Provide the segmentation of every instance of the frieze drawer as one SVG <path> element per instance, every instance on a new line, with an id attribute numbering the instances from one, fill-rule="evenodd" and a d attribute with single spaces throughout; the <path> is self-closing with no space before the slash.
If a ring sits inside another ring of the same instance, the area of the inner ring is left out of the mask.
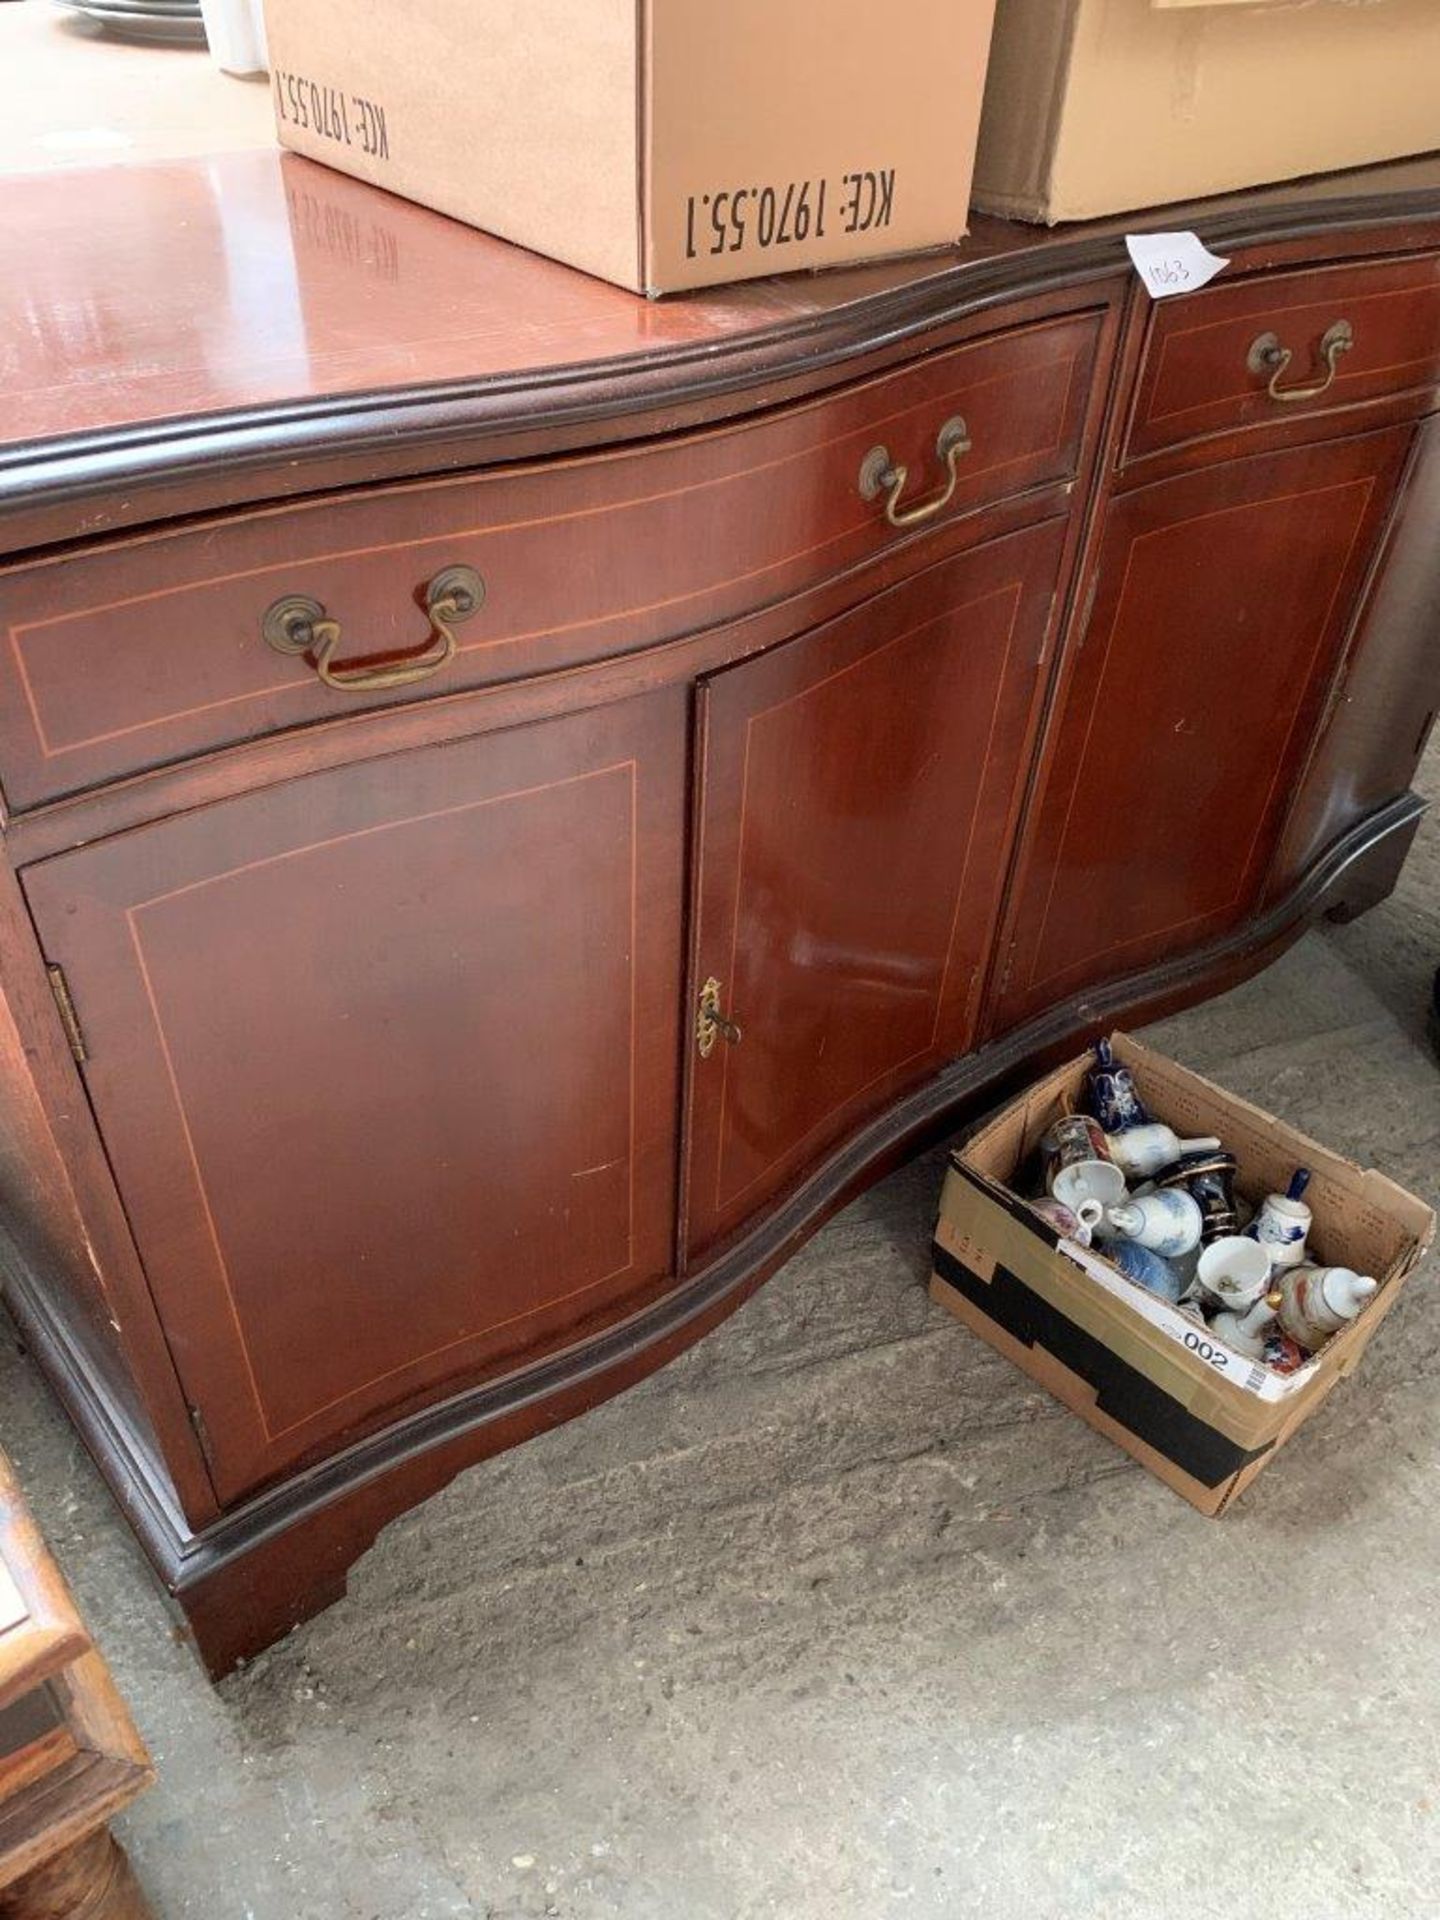
<path id="1" fill-rule="evenodd" d="M 16 811 L 144 769 L 365 708 L 519 678 L 643 647 L 765 605 L 874 556 L 919 529 L 1074 474 L 1101 318 L 1091 311 L 993 335 L 757 421 L 626 451 L 325 499 L 100 546 L 0 575 L 0 778 Z"/>
<path id="2" fill-rule="evenodd" d="M 1440 253 L 1224 280 L 1189 298 L 1157 304 L 1152 313 L 1123 459 L 1126 463 L 1239 429 L 1260 431 L 1310 415 L 1365 408 L 1412 398 L 1415 413 L 1433 404 L 1440 377 Z"/>

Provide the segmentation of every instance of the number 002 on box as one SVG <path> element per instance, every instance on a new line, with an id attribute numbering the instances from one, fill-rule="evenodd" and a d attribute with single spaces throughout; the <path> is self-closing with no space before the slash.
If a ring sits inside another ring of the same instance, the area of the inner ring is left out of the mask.
<path id="1" fill-rule="evenodd" d="M 274 104 L 283 145 L 630 288 L 657 293 L 943 245 L 964 234 L 994 0 L 908 0 L 890 9 L 856 0 L 466 0 L 265 0 Z"/>

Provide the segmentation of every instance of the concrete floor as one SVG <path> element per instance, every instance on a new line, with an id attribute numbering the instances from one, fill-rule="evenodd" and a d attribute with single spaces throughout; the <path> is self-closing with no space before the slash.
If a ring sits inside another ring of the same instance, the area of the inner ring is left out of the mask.
<path id="1" fill-rule="evenodd" d="M 882 1920 L 1152 1920 L 1407 1920 L 1440 1906 L 1440 1524 L 1440 1307 L 1433 1259 L 1378 1335 L 1364 1365 L 1225 1520 L 1202 1519 L 931 1305 L 924 1291 L 940 1161 L 912 1164 L 851 1208 L 717 1335 L 629 1395 L 464 1479 L 392 1528 L 353 1576 L 349 1598 L 219 1690 L 204 1684 L 86 1457 L 27 1362 L 0 1341 L 2 1437 L 153 1746 L 161 1783 L 122 1825 L 161 1920 L 512 1920 L 534 1915 L 635 1920 Z M 1224 999 L 1151 1030 L 1168 1051 L 1440 1200 L 1440 1074 L 1424 1043 L 1424 1002 L 1440 946 L 1440 824 L 1428 824 L 1397 896 L 1357 926 L 1312 935 L 1270 972 Z"/>

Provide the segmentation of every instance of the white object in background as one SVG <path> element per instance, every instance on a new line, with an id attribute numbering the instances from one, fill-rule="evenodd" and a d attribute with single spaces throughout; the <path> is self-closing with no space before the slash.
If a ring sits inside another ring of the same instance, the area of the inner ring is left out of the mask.
<path id="1" fill-rule="evenodd" d="M 1136 270 L 1152 298 L 1158 299 L 1193 291 L 1203 286 L 1230 263 L 1208 251 L 1194 232 L 1126 235 L 1126 246 Z"/>
<path id="2" fill-rule="evenodd" d="M 225 71 L 241 75 L 268 70 L 268 62 L 261 0 L 201 0 L 201 10 L 212 59 Z"/>

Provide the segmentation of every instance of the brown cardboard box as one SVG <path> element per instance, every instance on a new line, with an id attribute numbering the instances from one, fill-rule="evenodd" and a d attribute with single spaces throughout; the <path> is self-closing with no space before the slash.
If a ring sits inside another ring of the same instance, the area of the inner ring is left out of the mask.
<path id="1" fill-rule="evenodd" d="M 1240 1192 L 1253 1203 L 1285 1185 L 1299 1164 L 1313 1171 L 1307 1198 L 1316 1220 L 1309 1244 L 1318 1260 L 1372 1274 L 1383 1284 L 1364 1310 L 1299 1371 L 1285 1378 L 1239 1356 L 1092 1254 L 1072 1246 L 1010 1189 L 1065 1099 L 1074 1111 L 1092 1055 L 1088 1053 L 1051 1074 L 988 1121 L 951 1157 L 934 1244 L 933 1297 L 1098 1430 L 1102 1431 L 1203 1512 L 1217 1515 L 1256 1476 L 1357 1361 L 1435 1234 L 1435 1213 L 1384 1176 L 1354 1164 L 1122 1033 L 1111 1044 L 1134 1073 L 1145 1105 L 1184 1136 L 1219 1135 L 1240 1161 Z"/>
<path id="2" fill-rule="evenodd" d="M 860 0 L 500 0 L 265 0 L 274 101 L 281 144 L 622 285 L 653 294 L 948 244 L 965 233 L 971 170 L 994 0 L 909 0 L 888 9 Z"/>
<path id="3" fill-rule="evenodd" d="M 973 188 L 974 204 L 990 211 L 1051 223 L 1115 213 L 1440 148 L 1440 6 L 1427 0 L 1178 0 L 999 0 Z"/>

